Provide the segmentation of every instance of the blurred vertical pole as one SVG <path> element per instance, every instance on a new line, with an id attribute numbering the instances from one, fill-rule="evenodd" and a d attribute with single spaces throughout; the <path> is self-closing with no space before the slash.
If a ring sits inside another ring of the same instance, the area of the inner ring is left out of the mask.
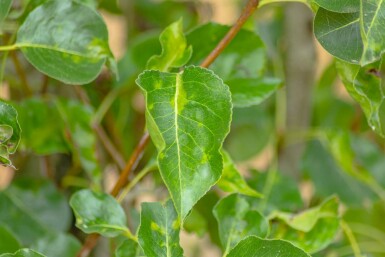
<path id="1" fill-rule="evenodd" d="M 300 160 L 304 150 L 305 144 L 296 140 L 296 143 L 290 143 L 290 137 L 298 135 L 298 132 L 303 132 L 309 127 L 311 111 L 311 96 L 315 78 L 316 62 L 316 54 L 312 29 L 312 23 L 313 15 L 310 9 L 302 3 L 290 3 L 285 6 L 285 32 L 284 36 L 285 46 L 285 69 L 286 91 L 286 127 L 282 139 L 283 144 L 280 152 L 279 161 L 280 170 L 284 173 L 298 179 L 299 177 Z"/>

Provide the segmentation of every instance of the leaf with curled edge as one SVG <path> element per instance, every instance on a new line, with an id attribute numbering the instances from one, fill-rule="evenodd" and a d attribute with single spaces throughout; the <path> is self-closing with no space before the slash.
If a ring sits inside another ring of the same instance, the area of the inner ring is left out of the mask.
<path id="1" fill-rule="evenodd" d="M 223 167 L 223 160 L 220 152 L 224 139 L 229 131 L 232 112 L 231 98 L 229 89 L 218 76 L 211 71 L 200 67 L 190 66 L 180 73 L 165 73 L 157 71 L 146 71 L 140 75 L 136 82 L 143 91 L 146 97 L 146 116 L 148 130 L 159 152 L 158 157 L 160 172 L 174 202 L 176 210 L 181 218 L 182 222 L 194 205 L 220 178 Z"/>
<path id="2" fill-rule="evenodd" d="M 101 16 L 93 9 L 85 5 L 71 1 L 49 1 L 30 12 L 18 31 L 15 47 L 20 48 L 27 60 L 40 71 L 56 79 L 69 84 L 85 84 L 90 82 L 96 78 L 101 71 L 105 62 L 116 74 L 116 64 L 114 60 L 108 44 L 108 33 L 107 28 Z"/>

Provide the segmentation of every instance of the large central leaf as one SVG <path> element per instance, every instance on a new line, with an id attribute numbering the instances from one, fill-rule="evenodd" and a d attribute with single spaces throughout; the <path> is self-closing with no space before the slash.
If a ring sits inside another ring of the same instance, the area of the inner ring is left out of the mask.
<path id="1" fill-rule="evenodd" d="M 196 202 L 217 182 L 221 175 L 223 166 L 223 162 L 220 150 L 224 139 L 229 131 L 231 116 L 231 96 L 228 88 L 219 77 L 207 69 L 192 66 L 187 68 L 181 73 L 164 73 L 156 71 L 146 71 L 139 76 L 137 83 L 145 92 L 147 108 L 147 126 L 153 140 L 159 152 L 158 158 L 160 171 L 173 199 L 177 211 L 183 220 Z"/>

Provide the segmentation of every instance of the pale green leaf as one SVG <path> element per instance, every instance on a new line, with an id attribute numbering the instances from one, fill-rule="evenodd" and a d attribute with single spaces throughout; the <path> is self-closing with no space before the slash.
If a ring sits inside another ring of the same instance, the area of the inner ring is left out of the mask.
<path id="1" fill-rule="evenodd" d="M 280 240 L 273 240 L 263 239 L 253 236 L 251 236 L 241 241 L 236 247 L 234 247 L 226 257 L 285 257 L 310 257 L 310 255 L 306 253 L 302 250 L 294 246 L 290 243 L 286 241 Z"/>
<path id="2" fill-rule="evenodd" d="M 183 257 L 183 250 L 179 244 L 179 235 L 181 223 L 173 204 L 172 200 L 168 200 L 163 206 L 160 202 L 148 203 L 142 203 L 141 221 L 138 233 L 138 237 L 139 243 L 147 257 Z"/>
<path id="3" fill-rule="evenodd" d="M 237 169 L 231 158 L 227 152 L 223 151 L 222 150 L 222 154 L 224 161 L 223 174 L 217 184 L 219 188 L 226 192 L 234 193 L 238 193 L 254 197 L 262 197 L 262 195 L 258 192 L 249 186 L 240 173 Z"/>
<path id="4" fill-rule="evenodd" d="M 63 234 L 62 233 L 58 234 L 48 235 L 39 239 L 30 247 L 33 249 L 47 256 L 53 257 L 74 257 L 78 253 L 81 248 L 81 243 L 73 236 L 69 234 Z"/>
<path id="5" fill-rule="evenodd" d="M 21 248 L 20 242 L 18 240 L 14 234 L 4 225 L 1 225 L 0 223 L 0 239 L 1 237 L 0 244 L 0 253 L 14 252 Z"/>
<path id="6" fill-rule="evenodd" d="M 272 236 L 276 238 L 288 240 L 288 241 L 310 253 L 314 253 L 323 249 L 333 241 L 339 229 L 339 216 L 338 212 L 339 204 L 337 197 L 331 197 L 318 206 L 298 214 L 294 214 L 278 212 L 274 213 L 270 216 L 270 219 L 275 219 L 281 221 L 281 223 L 275 222 L 274 232 L 272 232 Z"/>
<path id="7" fill-rule="evenodd" d="M 153 70 L 167 71 L 171 68 L 177 68 L 182 66 L 186 64 L 190 58 L 192 54 L 192 47 L 187 45 L 186 39 L 183 34 L 183 27 L 182 18 L 180 20 L 172 24 L 165 29 L 161 34 L 159 39 L 162 47 L 162 54 L 151 57 L 148 61 L 146 69 Z"/>
<path id="8" fill-rule="evenodd" d="M 10 9 L 12 5 L 13 0 L 0 0 L 0 25 L 7 16 Z M 0 27 L 0 31 L 1 33 L 1 29 Z"/>
<path id="9" fill-rule="evenodd" d="M 22 249 L 12 254 L 10 253 L 8 253 L 0 255 L 0 257 L 45 257 L 45 256 L 35 251 L 28 249 Z"/>
<path id="10" fill-rule="evenodd" d="M 98 233 L 106 237 L 115 237 L 119 235 L 131 235 L 126 224 L 126 216 L 124 211 L 115 198 L 108 194 L 104 193 L 99 193 L 86 189 L 74 193 L 70 200 L 70 205 L 74 212 L 76 219 L 76 226 L 86 233 Z"/>
<path id="11" fill-rule="evenodd" d="M 139 76 L 137 83 L 145 93 L 146 99 L 146 112 L 147 126 L 153 141 L 159 152 L 158 157 L 160 172 L 174 202 L 177 211 L 183 221 L 187 214 L 198 200 L 217 182 L 221 175 L 223 167 L 222 157 L 220 151 L 223 141 L 229 130 L 232 110 L 230 93 L 228 87 L 212 72 L 203 68 L 190 66 L 180 73 L 163 73 L 156 71 L 146 71 Z"/>
<path id="12" fill-rule="evenodd" d="M 0 144 L 2 144 L 11 138 L 13 133 L 13 128 L 11 126 L 7 125 L 0 125 Z"/>
<path id="13" fill-rule="evenodd" d="M 269 232 L 269 225 L 267 221 L 258 211 L 252 210 L 250 204 L 238 194 L 233 194 L 220 200 L 214 208 L 213 212 L 219 224 L 219 234 L 224 252 L 224 256 L 236 245 L 243 239 L 248 236 L 253 236 L 266 237 Z"/>
<path id="14" fill-rule="evenodd" d="M 28 61 L 39 70 L 49 76 L 69 84 L 85 84 L 90 82 L 97 77 L 105 63 L 115 66 L 111 52 L 108 45 L 108 32 L 102 17 L 91 8 L 73 1 L 50 1 L 33 10 L 25 20 L 18 31 L 17 36 L 16 47 L 21 49 Z"/>

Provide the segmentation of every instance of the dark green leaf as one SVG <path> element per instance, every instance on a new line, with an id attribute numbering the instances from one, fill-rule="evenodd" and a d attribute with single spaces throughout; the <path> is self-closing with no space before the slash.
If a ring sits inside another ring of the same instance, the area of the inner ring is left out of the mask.
<path id="1" fill-rule="evenodd" d="M 92 9 L 76 2 L 68 1 L 50 1 L 33 10 L 28 16 L 18 31 L 17 36 L 16 46 L 21 49 L 26 57 L 37 69 L 46 74 L 65 83 L 72 84 L 85 84 L 90 82 L 97 77 L 105 63 L 114 66 L 114 61 L 108 45 L 108 32 L 101 16 Z"/>
<path id="2" fill-rule="evenodd" d="M 269 232 L 269 225 L 267 221 L 258 211 L 252 210 L 248 202 L 239 195 L 237 194 L 233 194 L 220 200 L 214 208 L 213 212 L 219 224 L 219 233 L 224 251 L 224 256 L 236 245 L 243 239 L 248 236 L 253 236 L 266 237 Z"/>
<path id="3" fill-rule="evenodd" d="M 179 235 L 181 223 L 173 204 L 174 203 L 170 200 L 163 205 L 157 202 L 151 203 L 142 203 L 141 222 L 138 233 L 139 243 L 147 257 L 183 257 L 183 250 L 179 244 Z"/>
<path id="4" fill-rule="evenodd" d="M 123 241 L 116 250 L 115 253 L 115 257 L 135 257 L 144 256 L 142 253 L 142 251 L 137 242 L 134 241 L 130 239 Z"/>
<path id="5" fill-rule="evenodd" d="M 70 201 L 70 205 L 72 208 L 76 217 L 76 226 L 86 233 L 98 233 L 107 237 L 115 237 L 122 234 L 129 236 L 131 235 L 126 225 L 126 216 L 123 209 L 115 199 L 111 195 L 104 193 L 97 193 L 87 189 L 84 189 L 73 194 Z"/>
<path id="6" fill-rule="evenodd" d="M 241 241 L 236 247 L 234 247 L 226 257 L 285 257 L 311 257 L 302 250 L 294 246 L 290 243 L 286 241 L 278 240 L 271 240 L 263 239 L 253 236 L 251 236 Z"/>
<path id="7" fill-rule="evenodd" d="M 184 223 L 184 230 L 185 230 L 190 233 L 193 232 L 197 234 L 198 236 L 203 237 L 208 230 L 208 223 L 206 219 L 199 211 L 194 208 L 193 208 L 187 217 Z"/>
<path id="8" fill-rule="evenodd" d="M 339 0 L 312 0 L 321 7 L 330 11 L 341 13 L 347 13 L 358 12 L 360 8 L 360 0 L 347 0 L 343 1 Z"/>
<path id="9" fill-rule="evenodd" d="M 76 238 L 71 235 L 67 234 L 63 234 L 59 233 L 61 234 L 48 235 L 42 238 L 40 238 L 30 247 L 33 249 L 47 256 L 53 257 L 74 257 L 78 253 L 81 248 L 81 244 Z"/>
<path id="10" fill-rule="evenodd" d="M 182 66 L 186 64 L 190 58 L 192 54 L 192 47 L 187 47 L 186 39 L 183 34 L 183 26 L 181 18 L 179 21 L 172 24 L 165 29 L 162 33 L 159 38 L 162 48 L 162 54 L 154 56 L 149 59 L 146 68 L 152 70 L 168 71 L 171 68 L 177 68 Z"/>
<path id="11" fill-rule="evenodd" d="M 187 214 L 198 200 L 217 182 L 221 175 L 223 166 L 222 157 L 219 151 L 225 137 L 229 131 L 231 115 L 231 106 L 230 93 L 227 86 L 223 84 L 222 80 L 209 70 L 197 67 L 189 66 L 181 73 L 163 73 L 156 71 L 146 71 L 139 76 L 137 83 L 145 93 L 147 110 L 146 115 L 149 132 L 159 152 L 158 158 L 160 171 L 173 199 L 177 211 L 183 221 Z M 215 94 L 215 101 L 211 98 Z"/>
<path id="12" fill-rule="evenodd" d="M 237 169 L 235 165 L 231 159 L 228 153 L 222 150 L 222 154 L 224 161 L 223 174 L 217 184 L 223 191 L 233 193 L 238 193 L 255 197 L 261 197 L 262 195 L 255 190 L 250 187 Z"/>
<path id="13" fill-rule="evenodd" d="M 0 254 L 3 253 L 11 253 L 16 251 L 21 248 L 21 246 L 18 240 L 8 228 L 3 225 L 0 225 Z"/>
<path id="14" fill-rule="evenodd" d="M 339 205 L 338 200 L 335 196 L 324 201 L 322 204 L 318 206 L 295 215 L 288 213 L 276 212 L 271 215 L 271 219 L 277 219 L 282 221 L 282 224 L 276 224 L 274 231 L 274 237 L 287 240 L 307 251 L 307 252 L 314 253 L 323 249 L 333 241 L 339 229 L 339 220 L 338 209 Z"/>
<path id="15" fill-rule="evenodd" d="M 22 249 L 20 250 L 19 250 L 13 254 L 9 253 L 4 254 L 0 255 L 0 257 L 45 257 L 45 256 L 39 253 L 29 249 Z"/>
<path id="16" fill-rule="evenodd" d="M 7 16 L 10 9 L 12 5 L 13 0 L 0 0 L 0 25 Z"/>

